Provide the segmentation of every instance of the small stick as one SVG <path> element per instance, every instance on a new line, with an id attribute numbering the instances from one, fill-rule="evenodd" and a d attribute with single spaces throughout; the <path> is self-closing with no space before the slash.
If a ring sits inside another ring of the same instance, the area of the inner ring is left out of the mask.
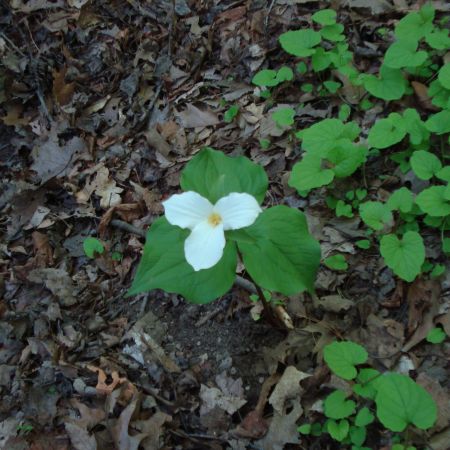
<path id="1" fill-rule="evenodd" d="M 135 234 L 139 236 L 143 237 L 147 236 L 145 231 L 126 222 L 118 219 L 114 219 L 110 222 L 113 227 L 114 227 L 130 233 Z"/>

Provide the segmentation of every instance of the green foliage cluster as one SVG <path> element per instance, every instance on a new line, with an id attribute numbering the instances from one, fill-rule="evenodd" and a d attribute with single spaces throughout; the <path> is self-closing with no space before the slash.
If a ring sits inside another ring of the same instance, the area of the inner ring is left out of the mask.
<path id="1" fill-rule="evenodd" d="M 257 284 L 267 291 L 275 291 L 287 295 L 307 290 L 312 292 L 316 273 L 320 260 L 320 245 L 309 233 L 304 214 L 298 210 L 281 205 L 265 209 L 251 226 L 236 230 L 225 231 L 226 244 L 222 258 L 216 265 L 208 269 L 195 271 L 186 260 L 183 248 L 189 231 L 170 224 L 164 216 L 155 221 L 148 232 L 144 252 L 128 296 L 158 288 L 183 295 L 186 299 L 194 303 L 207 303 L 221 296 L 229 290 L 235 281 L 238 254 L 240 255 L 248 273 Z M 205 148 L 186 165 L 181 175 L 181 188 L 185 191 L 195 191 L 214 204 L 221 198 L 233 192 L 245 192 L 250 194 L 261 204 L 268 188 L 268 178 L 263 168 L 244 157 L 228 157 L 223 153 L 210 148 Z"/>
<path id="2" fill-rule="evenodd" d="M 324 424 L 317 423 L 301 425 L 298 430 L 301 434 L 317 436 L 323 433 L 327 433 L 335 440 L 344 445 L 351 445 L 352 450 L 371 450 L 363 445 L 366 440 L 368 427 L 377 419 L 386 429 L 399 433 L 404 431 L 407 427 L 412 426 L 425 430 L 433 426 L 437 418 L 437 407 L 431 395 L 408 376 L 391 372 L 381 373 L 375 369 L 366 367 L 360 368 L 356 366 L 368 363 L 368 352 L 360 345 L 350 341 L 331 343 L 324 348 L 324 360 L 332 372 L 339 377 L 349 382 L 349 388 L 347 392 L 343 390 L 335 390 L 326 397 L 323 404 L 324 415 L 328 418 Z M 405 447 L 398 441 L 396 449 L 415 449 L 411 446 Z M 393 440 L 402 440 L 402 435 L 396 435 Z"/>
<path id="3" fill-rule="evenodd" d="M 313 27 L 288 31 L 279 36 L 279 42 L 284 51 L 297 58 L 295 62 L 296 73 L 286 65 L 278 71 L 264 69 L 257 73 L 252 81 L 263 90 L 263 97 L 270 97 L 270 88 L 282 83 L 292 83 L 307 76 L 309 71 L 322 74 L 322 80 L 328 74 L 333 76 L 317 88 L 325 95 L 339 94 L 341 85 L 335 78 L 337 74 L 351 85 L 365 89 L 368 95 L 358 106 L 361 112 L 380 100 L 390 102 L 414 93 L 409 81 L 418 80 L 423 84 L 428 83 L 428 95 L 433 105 L 440 110 L 425 117 L 412 107 L 393 112 L 375 122 L 364 140 L 358 122 L 349 120 L 353 110 L 348 104 L 341 107 L 337 118 L 327 118 L 299 131 L 291 131 L 290 137 L 301 142 L 301 158 L 293 167 L 288 183 L 304 197 L 313 189 L 326 187 L 331 194 L 327 196 L 327 205 L 335 210 L 336 216 L 351 218 L 357 214 L 367 227 L 367 238 L 354 243 L 363 250 L 377 244 L 386 264 L 397 276 L 410 283 L 420 274 L 429 272 L 432 277 L 440 276 L 446 269 L 442 264 L 431 264 L 426 258 L 423 236 L 428 228 L 438 228 L 442 237 L 443 257 L 448 256 L 450 244 L 444 234 L 450 230 L 450 151 L 450 63 L 443 58 L 450 48 L 449 32 L 444 23 L 436 24 L 434 7 L 427 3 L 416 12 L 409 13 L 398 22 L 394 31 L 394 40 L 388 47 L 377 74 L 360 73 L 353 64 L 353 55 L 343 33 L 344 27 L 336 21 L 337 15 L 332 8 L 320 11 L 312 15 Z M 369 195 L 366 186 L 342 193 L 343 181 L 350 177 L 362 179 L 366 162 L 378 157 L 389 159 L 398 165 L 399 173 L 413 172 L 416 178 L 424 182 L 420 192 L 401 185 L 386 200 Z M 277 125 L 286 129 L 294 128 L 296 109 L 291 107 L 276 110 L 272 117 Z M 342 255 L 334 255 L 323 262 L 326 266 L 335 270 L 346 270 L 347 264 Z M 269 73 L 273 83 L 256 83 Z"/>

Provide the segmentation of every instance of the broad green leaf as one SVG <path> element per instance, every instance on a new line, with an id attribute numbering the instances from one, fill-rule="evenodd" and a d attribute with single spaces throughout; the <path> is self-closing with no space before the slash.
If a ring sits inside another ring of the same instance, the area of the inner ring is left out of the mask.
<path id="1" fill-rule="evenodd" d="M 385 53 L 384 64 L 389 67 L 394 69 L 398 69 L 406 67 L 416 67 L 422 65 L 427 58 L 428 54 L 424 51 L 416 51 L 418 43 L 411 41 L 405 40 L 403 41 L 398 41 L 391 45 Z"/>
<path id="2" fill-rule="evenodd" d="M 432 31 L 425 36 L 425 40 L 429 46 L 434 49 L 441 50 L 445 50 L 450 48 L 450 42 L 449 31 L 446 29 L 439 29 L 435 27 Z"/>
<path id="3" fill-rule="evenodd" d="M 423 190 L 416 198 L 416 203 L 420 208 L 423 212 L 433 217 L 444 217 L 450 214 L 450 201 L 446 199 L 446 186 L 432 186 L 428 188 Z"/>
<path id="4" fill-rule="evenodd" d="M 418 145 L 423 142 L 428 141 L 430 134 L 421 118 L 416 109 L 408 108 L 403 113 L 403 122 L 407 132 L 409 135 L 410 142 L 414 145 Z"/>
<path id="5" fill-rule="evenodd" d="M 320 43 L 321 39 L 321 34 L 310 29 L 301 30 L 289 31 L 284 33 L 279 36 L 279 41 L 283 49 L 288 53 L 298 57 L 304 57 L 311 56 L 315 51 L 314 47 Z"/>
<path id="6" fill-rule="evenodd" d="M 334 42 L 340 42 L 345 40 L 345 35 L 341 34 L 344 30 L 344 26 L 342 24 L 338 24 L 334 24 L 326 26 L 324 26 L 320 31 L 321 36 L 325 39 Z M 339 67 L 341 65 L 339 64 L 335 64 L 335 66 Z"/>
<path id="7" fill-rule="evenodd" d="M 339 89 L 342 85 L 341 83 L 330 80 L 328 80 L 323 83 L 325 87 L 330 93 L 335 94 Z"/>
<path id="8" fill-rule="evenodd" d="M 184 242 L 190 232 L 169 224 L 165 217 L 161 217 L 154 222 L 147 234 L 144 252 L 131 287 L 126 296 L 128 296 L 158 288 L 168 292 L 180 294 L 193 303 L 207 303 L 226 293 L 234 284 L 237 259 L 236 245 L 232 241 L 226 244 L 222 258 L 216 265 L 209 269 L 196 271 L 187 263 L 184 253 Z"/>
<path id="9" fill-rule="evenodd" d="M 374 421 L 375 417 L 374 416 L 367 407 L 363 407 L 357 414 L 355 418 L 355 425 L 359 427 L 364 427 L 370 424 Z"/>
<path id="10" fill-rule="evenodd" d="M 332 62 L 331 57 L 331 53 L 327 51 L 320 47 L 318 47 L 315 52 L 312 56 L 311 60 L 313 69 L 315 72 L 319 72 L 324 70 L 328 68 Z"/>
<path id="11" fill-rule="evenodd" d="M 340 200 L 336 203 L 335 210 L 336 208 L 336 216 L 339 217 L 348 217 L 350 218 L 354 216 L 354 215 L 352 211 L 352 207 L 350 204 L 346 204 L 344 201 Z"/>
<path id="12" fill-rule="evenodd" d="M 444 274 L 446 270 L 446 266 L 442 264 L 436 264 L 433 269 L 430 273 L 430 277 L 433 278 L 437 278 Z"/>
<path id="13" fill-rule="evenodd" d="M 387 101 L 400 99 L 405 94 L 407 83 L 400 69 L 393 69 L 386 66 L 382 65 L 380 69 L 380 78 L 370 74 L 365 74 L 362 78 L 365 89 L 375 97 L 380 98 Z"/>
<path id="14" fill-rule="evenodd" d="M 358 146 L 346 139 L 342 139 L 337 142 L 335 147 L 328 152 L 326 158 L 331 164 L 331 168 L 337 178 L 344 178 L 353 174 L 364 161 L 365 161 L 368 149 L 362 146 Z"/>
<path id="15" fill-rule="evenodd" d="M 370 368 L 364 368 L 359 371 L 356 379 L 357 383 L 353 385 L 353 391 L 358 395 L 364 398 L 374 399 L 377 391 L 377 381 L 380 375 L 380 372 L 374 369 Z"/>
<path id="16" fill-rule="evenodd" d="M 444 238 L 442 242 L 442 244 L 443 252 L 447 255 L 449 255 L 450 253 L 450 238 Z"/>
<path id="17" fill-rule="evenodd" d="M 97 239 L 93 237 L 89 237 L 83 240 L 83 250 L 87 257 L 91 258 L 95 258 L 97 253 L 98 254 L 102 254 L 103 253 L 105 249 L 103 244 Z"/>
<path id="18" fill-rule="evenodd" d="M 450 90 L 450 62 L 449 62 L 444 65 L 443 65 L 439 71 L 438 78 L 438 79 L 442 86 L 446 87 L 445 88 Z"/>
<path id="19" fill-rule="evenodd" d="M 236 117 L 239 111 L 239 106 L 237 105 L 233 105 L 225 112 L 224 117 L 224 121 L 229 123 L 230 122 Z"/>
<path id="20" fill-rule="evenodd" d="M 445 166 L 434 175 L 441 180 L 448 182 L 450 182 L 450 165 L 446 165 L 448 166 Z"/>
<path id="21" fill-rule="evenodd" d="M 374 201 L 369 201 L 362 203 L 359 207 L 359 211 L 361 218 L 365 224 L 377 231 L 382 230 L 386 224 L 391 223 L 393 218 L 391 212 L 388 206 L 380 202 Z"/>
<path id="22" fill-rule="evenodd" d="M 335 23 L 336 23 L 336 18 L 337 14 L 335 10 L 331 9 L 325 9 L 316 12 L 311 17 L 313 21 L 321 25 L 331 25 Z"/>
<path id="23" fill-rule="evenodd" d="M 450 109 L 446 110 L 443 110 L 429 117 L 425 124 L 428 130 L 439 135 L 440 134 L 450 133 Z"/>
<path id="24" fill-rule="evenodd" d="M 283 127 L 287 127 L 293 125 L 294 123 L 295 110 L 292 108 L 280 108 L 273 112 L 271 116 L 274 121 L 278 126 Z"/>
<path id="25" fill-rule="evenodd" d="M 346 380 L 354 379 L 357 375 L 357 371 L 355 365 L 366 363 L 368 356 L 367 351 L 361 345 L 348 341 L 343 342 L 334 342 L 324 347 L 324 359 L 331 371 L 340 377 Z"/>
<path id="26" fill-rule="evenodd" d="M 290 176 L 288 184 L 299 191 L 305 191 L 322 186 L 327 185 L 334 179 L 334 173 L 331 169 L 322 169 L 322 158 L 317 155 L 308 153 L 304 155 L 302 160 L 294 165 Z"/>
<path id="27" fill-rule="evenodd" d="M 341 442 L 347 437 L 349 430 L 349 422 L 345 419 L 338 422 L 334 420 L 328 420 L 327 423 L 327 430 L 331 437 L 336 440 L 336 441 Z"/>
<path id="28" fill-rule="evenodd" d="M 404 213 L 407 213 L 411 211 L 413 204 L 413 196 L 411 191 L 407 187 L 402 187 L 393 192 L 393 194 L 388 198 L 387 205 L 391 211 L 395 210 L 399 210 Z"/>
<path id="29" fill-rule="evenodd" d="M 312 428 L 311 424 L 303 424 L 297 428 L 297 431 L 301 434 L 305 435 L 309 435 L 311 432 L 311 428 Z"/>
<path id="30" fill-rule="evenodd" d="M 333 270 L 345 270 L 348 268 L 348 264 L 344 256 L 345 255 L 339 254 L 331 256 L 327 257 L 324 261 L 324 264 L 329 268 Z"/>
<path id="31" fill-rule="evenodd" d="M 366 439 L 366 427 L 353 426 L 351 427 L 350 428 L 350 439 L 352 443 L 353 444 L 357 446 L 361 446 L 364 442 Z"/>
<path id="32" fill-rule="evenodd" d="M 262 203 L 268 186 L 268 178 L 263 168 L 243 156 L 235 157 L 226 156 L 223 152 L 215 150 L 211 148 L 205 148 L 194 157 L 185 167 L 182 172 L 180 185 L 184 191 L 194 191 L 207 198 L 214 204 L 221 198 L 232 192 L 243 192 L 251 194 L 257 199 L 259 203 Z"/>
<path id="33" fill-rule="evenodd" d="M 440 80 L 436 79 L 431 82 L 427 93 L 429 97 L 432 97 L 431 101 L 433 105 L 437 106 L 444 109 L 450 107 L 450 90 L 445 89 L 439 81 Z"/>
<path id="34" fill-rule="evenodd" d="M 439 344 L 443 342 L 446 338 L 446 334 L 443 330 L 443 329 L 439 327 L 435 327 L 429 331 L 426 337 L 426 340 L 431 343 L 435 344 Z"/>
<path id="35" fill-rule="evenodd" d="M 423 150 L 419 150 L 414 152 L 411 157 L 410 162 L 412 168 L 414 172 L 418 178 L 424 180 L 428 180 L 434 176 L 442 167 L 442 165 L 438 157 L 432 153 Z"/>
<path id="36" fill-rule="evenodd" d="M 353 414 L 355 410 L 356 405 L 354 401 L 346 399 L 347 395 L 344 391 L 337 390 L 328 395 L 324 402 L 324 413 L 328 418 L 335 419 L 342 419 L 347 417 Z"/>
<path id="37" fill-rule="evenodd" d="M 388 117 L 377 121 L 371 129 L 368 136 L 368 142 L 370 146 L 380 149 L 383 149 L 394 145 L 402 140 L 406 134 L 406 128 L 404 124 L 403 119 L 398 113 L 391 113 Z"/>
<path id="38" fill-rule="evenodd" d="M 265 210 L 258 217 L 253 225 L 229 235 L 237 241 L 239 249 L 242 254 L 244 264 L 252 279 L 261 287 L 268 290 L 290 295 L 307 290 L 313 292 L 315 277 L 320 261 L 320 245 L 309 233 L 304 214 L 298 210 L 280 205 Z"/>
<path id="39" fill-rule="evenodd" d="M 337 140 L 341 138 L 345 128 L 343 122 L 337 119 L 325 119 L 302 131 L 302 148 L 308 152 L 315 153 L 325 157 L 329 150 L 334 147 Z"/>
<path id="40" fill-rule="evenodd" d="M 276 76 L 276 80 L 280 83 L 286 81 L 291 81 L 294 77 L 294 75 L 292 69 L 286 66 L 282 66 L 278 71 Z"/>
<path id="41" fill-rule="evenodd" d="M 254 75 L 252 79 L 252 83 L 258 86 L 265 87 L 270 87 L 277 86 L 279 83 L 277 79 L 276 80 L 277 72 L 278 71 L 267 69 L 263 69 L 265 70 L 261 70 Z"/>
<path id="42" fill-rule="evenodd" d="M 395 36 L 400 40 L 406 40 L 416 42 L 418 41 L 433 30 L 434 8 L 430 5 L 425 5 L 417 12 L 410 12 L 397 23 L 395 30 Z"/>
<path id="43" fill-rule="evenodd" d="M 421 429 L 427 429 L 433 426 L 436 420 L 437 414 L 436 404 L 430 394 L 424 389 L 407 376 L 395 373 L 389 373 L 380 377 L 377 388 L 378 388 L 375 400 L 377 407 L 377 417 L 385 427 L 395 432 L 402 432 L 407 426 L 411 424 Z"/>
<path id="44" fill-rule="evenodd" d="M 421 267 L 425 259 L 425 249 L 422 237 L 417 232 L 409 231 L 404 234 L 402 240 L 393 234 L 389 234 L 382 237 L 380 243 L 380 252 L 384 259 L 388 267 L 392 269 L 397 276 L 408 282 L 412 282 L 421 271 Z"/>

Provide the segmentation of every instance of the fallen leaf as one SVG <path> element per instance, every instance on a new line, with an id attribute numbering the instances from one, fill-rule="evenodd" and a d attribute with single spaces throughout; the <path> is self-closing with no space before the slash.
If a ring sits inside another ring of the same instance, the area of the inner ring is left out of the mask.
<path id="1" fill-rule="evenodd" d="M 178 115 L 183 124 L 184 128 L 190 128 L 205 127 L 219 124 L 220 121 L 217 115 L 208 109 L 202 110 L 191 104 L 187 104 L 185 111 L 178 113 Z"/>

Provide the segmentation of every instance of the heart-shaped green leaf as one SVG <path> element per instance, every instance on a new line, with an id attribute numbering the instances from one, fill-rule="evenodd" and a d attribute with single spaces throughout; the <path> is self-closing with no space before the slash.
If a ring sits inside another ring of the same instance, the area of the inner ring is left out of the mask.
<path id="1" fill-rule="evenodd" d="M 384 259 L 388 267 L 392 269 L 396 275 L 408 282 L 413 281 L 420 272 L 423 263 L 425 259 L 425 249 L 422 237 L 416 231 L 407 231 L 400 240 L 395 234 L 390 234 L 383 236 L 380 242 L 380 252 Z"/>
<path id="2" fill-rule="evenodd" d="M 377 121 L 370 131 L 368 137 L 368 142 L 371 147 L 382 149 L 392 146 L 402 140 L 406 134 L 406 128 L 404 124 L 403 119 L 398 113 L 391 113 L 388 117 Z"/>
<path id="3" fill-rule="evenodd" d="M 437 417 L 437 407 L 431 395 L 423 388 L 407 376 L 395 373 L 389 373 L 379 378 L 377 394 L 375 400 L 377 407 L 377 417 L 385 427 L 395 432 L 402 432 L 408 425 L 412 424 L 421 429 L 427 429 L 433 426 Z"/>
<path id="4" fill-rule="evenodd" d="M 359 211 L 361 218 L 365 224 L 377 231 L 382 230 L 386 224 L 389 224 L 393 220 L 392 214 L 388 206 L 380 202 L 372 201 L 362 203 L 359 207 Z"/>
<path id="5" fill-rule="evenodd" d="M 320 43 L 321 39 L 321 34 L 310 29 L 301 30 L 289 31 L 284 33 L 279 36 L 279 41 L 283 49 L 288 53 L 300 57 L 305 57 L 313 55 L 315 51 L 314 47 Z"/>
<path id="6" fill-rule="evenodd" d="M 413 196 L 411 191 L 407 187 L 403 187 L 398 189 L 392 193 L 387 202 L 387 205 L 391 211 L 398 210 L 404 213 L 408 213 L 412 209 L 413 205 Z"/>
<path id="7" fill-rule="evenodd" d="M 348 341 L 343 342 L 334 342 L 324 347 L 324 360 L 332 371 L 338 376 L 346 380 L 354 379 L 357 375 L 357 371 L 355 365 L 366 363 L 368 356 L 367 351 L 361 345 Z"/>
<path id="8" fill-rule="evenodd" d="M 412 168 L 417 177 L 423 180 L 428 180 L 438 173 L 442 166 L 441 162 L 437 156 L 427 151 L 419 150 L 413 153 L 411 157 L 410 162 Z"/>
<path id="9" fill-rule="evenodd" d="M 300 162 L 296 163 L 293 168 L 288 182 L 290 186 L 300 191 L 305 191 L 329 184 L 334 178 L 334 172 L 330 169 L 326 169 L 322 167 L 322 158 L 318 155 L 307 153 Z"/>
<path id="10" fill-rule="evenodd" d="M 423 212 L 433 217 L 444 217 L 450 214 L 450 201 L 446 197 L 446 186 L 432 186 L 428 188 L 423 190 L 416 198 L 416 202 L 417 204 Z"/>
<path id="11" fill-rule="evenodd" d="M 336 440 L 336 441 L 341 442 L 347 437 L 349 430 L 349 422 L 345 419 L 338 422 L 337 422 L 333 420 L 328 420 L 326 426 L 327 426 L 327 430 L 331 437 Z"/>
<path id="12" fill-rule="evenodd" d="M 345 392 L 340 390 L 336 390 L 327 397 L 324 402 L 324 412 L 327 417 L 333 419 L 340 419 L 345 418 L 353 414 L 355 410 L 356 405 L 354 401 L 345 399 L 347 396 Z"/>
<path id="13" fill-rule="evenodd" d="M 363 407 L 357 414 L 355 418 L 355 425 L 359 427 L 364 427 L 372 423 L 375 418 L 374 416 L 367 407 Z"/>

